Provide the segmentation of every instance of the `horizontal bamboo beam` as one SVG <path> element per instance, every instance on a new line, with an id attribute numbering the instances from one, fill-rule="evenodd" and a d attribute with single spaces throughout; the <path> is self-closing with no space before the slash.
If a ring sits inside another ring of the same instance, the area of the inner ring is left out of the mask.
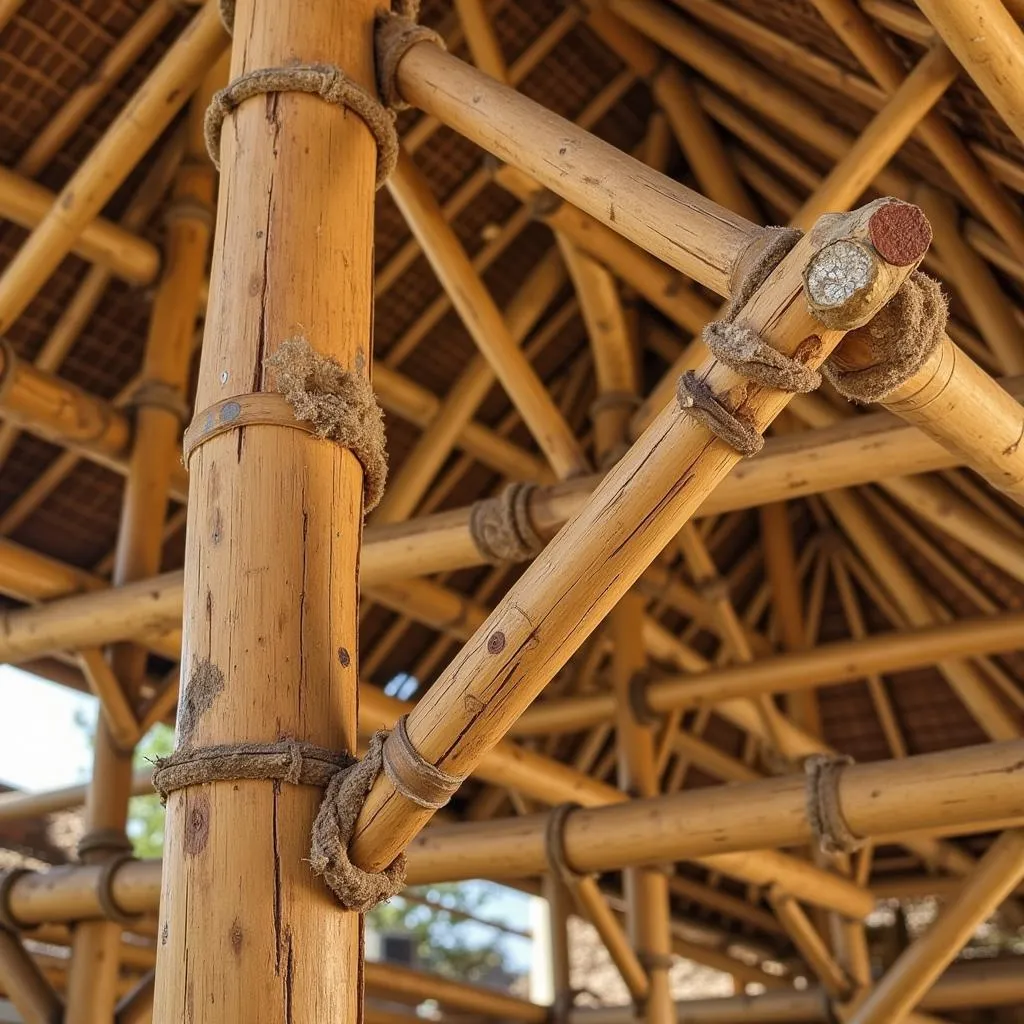
<path id="1" fill-rule="evenodd" d="M 809 988 L 803 991 L 790 990 L 766 993 L 753 997 L 744 995 L 681 1001 L 676 1004 L 676 1024 L 827 1024 L 834 1019 L 827 996 L 819 988 Z M 971 1010 L 992 1006 L 1011 1006 L 1024 1000 L 1024 975 L 1016 956 L 990 962 L 976 961 L 952 966 L 921 1001 L 921 1010 L 931 1012 Z M 568 1024 L 631 1024 L 631 1006 L 592 1009 L 573 1009 Z"/>
<path id="2" fill-rule="evenodd" d="M 675 678 L 656 678 L 647 686 L 646 699 L 652 710 L 660 713 L 775 693 L 795 693 L 816 687 L 856 681 L 872 675 L 928 667 L 948 658 L 1016 650 L 1024 628 L 1024 612 L 1017 611 L 853 639 L 822 644 L 805 650 L 764 657 L 750 663 L 729 665 Z M 539 702 L 528 709 L 511 729 L 512 735 L 529 735 L 582 730 L 615 718 L 615 702 L 609 694 L 600 693 Z"/>
<path id="3" fill-rule="evenodd" d="M 806 814 L 806 779 L 802 774 L 732 785 L 573 811 L 564 830 L 566 857 L 573 870 L 590 872 L 736 853 L 763 855 L 768 847 L 807 845 L 814 838 Z M 863 837 L 886 836 L 908 829 L 953 828 L 1024 815 L 1024 787 L 1010 784 L 1024 764 L 1024 740 L 847 767 L 839 779 L 840 808 L 852 832 Z M 543 873 L 547 867 L 545 836 L 547 814 L 478 823 L 434 826 L 408 847 L 408 881 L 410 886 L 466 878 L 527 878 Z M 10 909 L 16 919 L 25 924 L 85 919 L 99 914 L 96 887 L 100 868 L 93 866 L 68 866 L 22 876 L 10 888 Z M 113 898 L 127 913 L 144 913 L 157 908 L 160 889 L 160 861 L 141 861 L 124 864 L 113 880 Z M 873 897 L 847 882 L 849 895 L 841 901 L 851 916 L 866 915 L 874 905 Z"/>

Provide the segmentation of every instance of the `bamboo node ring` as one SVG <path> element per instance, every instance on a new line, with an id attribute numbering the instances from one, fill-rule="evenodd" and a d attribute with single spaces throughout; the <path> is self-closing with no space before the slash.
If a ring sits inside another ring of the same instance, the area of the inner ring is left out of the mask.
<path id="1" fill-rule="evenodd" d="M 21 867 L 12 867 L 0 873 L 0 928 L 13 933 L 24 930 L 28 927 L 21 922 L 13 915 L 10 905 L 10 897 L 12 888 L 21 877 L 35 873 L 32 869 Z"/>
<path id="2" fill-rule="evenodd" d="M 404 101 L 398 88 L 397 79 L 398 67 L 406 53 L 419 42 L 429 42 L 446 49 L 444 39 L 433 30 L 418 24 L 419 3 L 406 1 L 396 5 L 396 11 L 379 11 L 376 19 L 375 36 L 376 78 L 379 93 L 389 111 L 398 111 L 409 109 L 409 104 Z"/>
<path id="3" fill-rule="evenodd" d="M 464 781 L 465 777 L 447 773 L 422 757 L 412 743 L 407 731 L 407 715 L 403 715 L 398 720 L 393 730 L 388 734 L 383 746 L 382 755 L 383 769 L 396 791 L 416 805 L 427 809 L 436 810 L 445 806 Z"/>
<path id="4" fill-rule="evenodd" d="M 471 507 L 468 526 L 472 540 L 481 556 L 493 564 L 522 561 L 534 558 L 545 546 L 545 542 L 533 525 L 530 515 L 529 503 L 536 488 L 536 484 L 520 482 L 511 484 L 498 496 L 477 501 Z"/>
<path id="5" fill-rule="evenodd" d="M 854 762 L 851 757 L 819 754 L 807 758 L 804 765 L 806 776 L 806 813 L 817 844 L 822 851 L 828 853 L 853 853 L 863 845 L 864 840 L 853 833 L 848 824 L 842 811 L 839 789 L 840 778 L 843 770 Z"/>
<path id="6" fill-rule="evenodd" d="M 197 222 L 209 229 L 213 227 L 215 219 L 215 211 L 210 205 L 191 198 L 184 197 L 175 200 L 168 205 L 163 217 L 165 225 L 169 225 L 179 221 L 187 220 Z"/>
<path id="7" fill-rule="evenodd" d="M 124 403 L 125 407 L 142 408 L 159 408 L 172 414 L 182 423 L 187 422 L 191 414 L 191 408 L 177 387 L 160 379 L 145 379 L 138 382 Z"/>
<path id="8" fill-rule="evenodd" d="M 207 150 L 214 165 L 219 169 L 220 140 L 225 118 L 246 100 L 259 95 L 286 92 L 301 92 L 319 96 L 326 102 L 351 111 L 360 117 L 374 136 L 377 144 L 376 188 L 380 188 L 391 174 L 397 160 L 399 145 L 393 114 L 337 66 L 324 64 L 296 64 L 291 66 L 257 69 L 242 75 L 214 94 L 205 116 L 204 129 Z"/>
<path id="9" fill-rule="evenodd" d="M 567 888 L 572 890 L 584 879 L 591 876 L 575 871 L 568 863 L 565 852 L 564 830 L 570 815 L 582 806 L 576 802 L 567 802 L 556 806 L 550 810 L 545 827 L 545 854 L 551 872 L 558 877 Z"/>
<path id="10" fill-rule="evenodd" d="M 113 884 L 115 875 L 124 865 L 137 859 L 131 852 L 122 852 L 104 862 L 96 884 L 97 901 L 105 918 L 115 923 L 128 927 L 138 922 L 140 918 L 145 917 L 143 913 L 130 914 L 121 909 L 113 896 Z"/>

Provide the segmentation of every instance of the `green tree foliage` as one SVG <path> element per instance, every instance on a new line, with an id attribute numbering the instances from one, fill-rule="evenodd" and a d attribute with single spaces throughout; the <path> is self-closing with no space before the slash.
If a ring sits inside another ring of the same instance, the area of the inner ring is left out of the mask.
<path id="1" fill-rule="evenodd" d="M 133 843 L 136 856 L 143 858 L 160 857 L 162 853 L 164 830 L 165 810 L 156 794 L 133 797 L 129 804 L 129 818 L 127 830 Z M 171 754 L 174 746 L 174 734 L 171 728 L 162 724 L 154 727 L 140 743 L 135 750 L 133 767 L 137 770 L 147 767 L 155 758 Z"/>

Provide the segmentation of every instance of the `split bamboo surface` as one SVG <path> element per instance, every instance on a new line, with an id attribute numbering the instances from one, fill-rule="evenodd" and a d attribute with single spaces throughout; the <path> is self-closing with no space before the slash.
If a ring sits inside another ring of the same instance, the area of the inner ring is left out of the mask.
<path id="1" fill-rule="evenodd" d="M 333 750 L 356 750 L 358 561 L 363 503 L 363 470 L 352 452 L 292 428 L 285 421 L 214 436 L 191 453 L 181 692 L 204 707 L 189 738 L 196 746 L 247 741 L 270 742 L 286 735 Z M 273 388 L 263 360 L 302 330 L 316 352 L 365 377 L 372 367 L 372 259 L 376 144 L 363 119 L 316 96 L 286 91 L 274 96 L 272 119 L 263 100 L 249 100 L 232 113 L 220 144 L 221 180 L 206 326 L 195 405 L 198 414 L 225 398 Z M 356 1022 L 361 1010 L 362 922 L 357 914 L 343 912 L 308 868 L 308 836 L 321 794 L 308 787 L 242 781 L 175 791 L 168 800 L 154 1023 L 178 1024 L 191 1007 L 216 1005 L 222 1019 L 257 1024 L 288 1019 Z M 271 5 L 242 0 L 235 7 L 230 76 L 300 61 L 335 65 L 363 88 L 373 90 L 373 0 L 328 5 L 299 2 Z M 209 899 L 210 886 L 226 874 L 245 883 L 223 899 Z M 203 679 L 220 692 L 203 704 Z M 218 19 L 209 5 L 196 17 Z"/>
<path id="2" fill-rule="evenodd" d="M 647 800 L 625 800 L 615 805 L 575 810 L 565 828 L 567 862 L 580 872 L 615 870 L 625 866 L 715 857 L 727 852 L 764 851 L 768 847 L 808 845 L 813 835 L 806 817 L 806 783 L 802 774 L 728 786 L 694 790 Z M 840 806 L 855 835 L 889 837 L 916 830 L 984 827 L 984 822 L 1024 817 L 1022 787 L 1007 785 L 1023 760 L 1024 740 L 847 767 L 840 779 Z M 546 871 L 545 814 L 470 824 L 435 825 L 408 847 L 410 886 L 467 878 L 531 878 Z M 70 866 L 21 877 L 11 886 L 10 907 L 16 919 L 25 924 L 87 919 L 100 913 L 96 893 L 99 867 Z M 160 861 L 126 863 L 115 875 L 112 891 L 119 905 L 129 914 L 155 910 L 160 892 Z M 854 887 L 838 903 L 856 916 L 866 915 L 874 905 L 873 896 Z M 765 872 L 764 885 L 774 880 Z M 853 884 L 833 875 L 837 883 Z"/>

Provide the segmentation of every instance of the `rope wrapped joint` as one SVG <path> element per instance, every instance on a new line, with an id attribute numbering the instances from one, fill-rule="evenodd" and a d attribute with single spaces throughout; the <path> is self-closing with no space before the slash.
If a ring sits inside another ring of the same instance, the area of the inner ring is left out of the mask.
<path id="1" fill-rule="evenodd" d="M 373 784 L 383 771 L 398 793 L 421 808 L 438 809 L 444 806 L 463 782 L 463 777 L 452 775 L 425 760 L 412 745 L 404 716 L 392 732 L 380 731 L 371 738 L 366 756 L 358 759 L 308 743 L 287 739 L 271 743 L 245 743 L 193 748 L 187 746 L 155 762 L 153 782 L 164 803 L 173 791 L 204 784 L 245 779 L 314 786 L 325 791 L 311 831 L 309 862 L 313 871 L 329 886 L 344 909 L 364 913 L 400 892 L 405 884 L 405 855 L 401 855 L 382 871 L 367 872 L 350 861 L 349 848 L 360 811 Z"/>
<path id="2" fill-rule="evenodd" d="M 550 871 L 571 891 L 579 885 L 582 880 L 590 876 L 578 872 L 569 865 L 565 850 L 565 828 L 571 814 L 580 808 L 581 804 L 568 802 L 556 806 L 549 811 L 545 828 L 545 852 Z"/>
<path id="3" fill-rule="evenodd" d="M 475 502 L 471 508 L 468 527 L 474 543 L 481 556 L 493 564 L 512 563 L 532 559 L 544 549 L 545 542 L 533 525 L 529 507 L 536 484 L 521 482 L 508 485 L 499 496 Z"/>
<path id="4" fill-rule="evenodd" d="M 842 812 L 839 784 L 843 770 L 855 762 L 849 756 L 813 755 L 806 759 L 804 766 L 806 777 L 806 814 L 817 844 L 824 853 L 853 853 L 862 847 L 865 840 L 853 833 Z"/>

